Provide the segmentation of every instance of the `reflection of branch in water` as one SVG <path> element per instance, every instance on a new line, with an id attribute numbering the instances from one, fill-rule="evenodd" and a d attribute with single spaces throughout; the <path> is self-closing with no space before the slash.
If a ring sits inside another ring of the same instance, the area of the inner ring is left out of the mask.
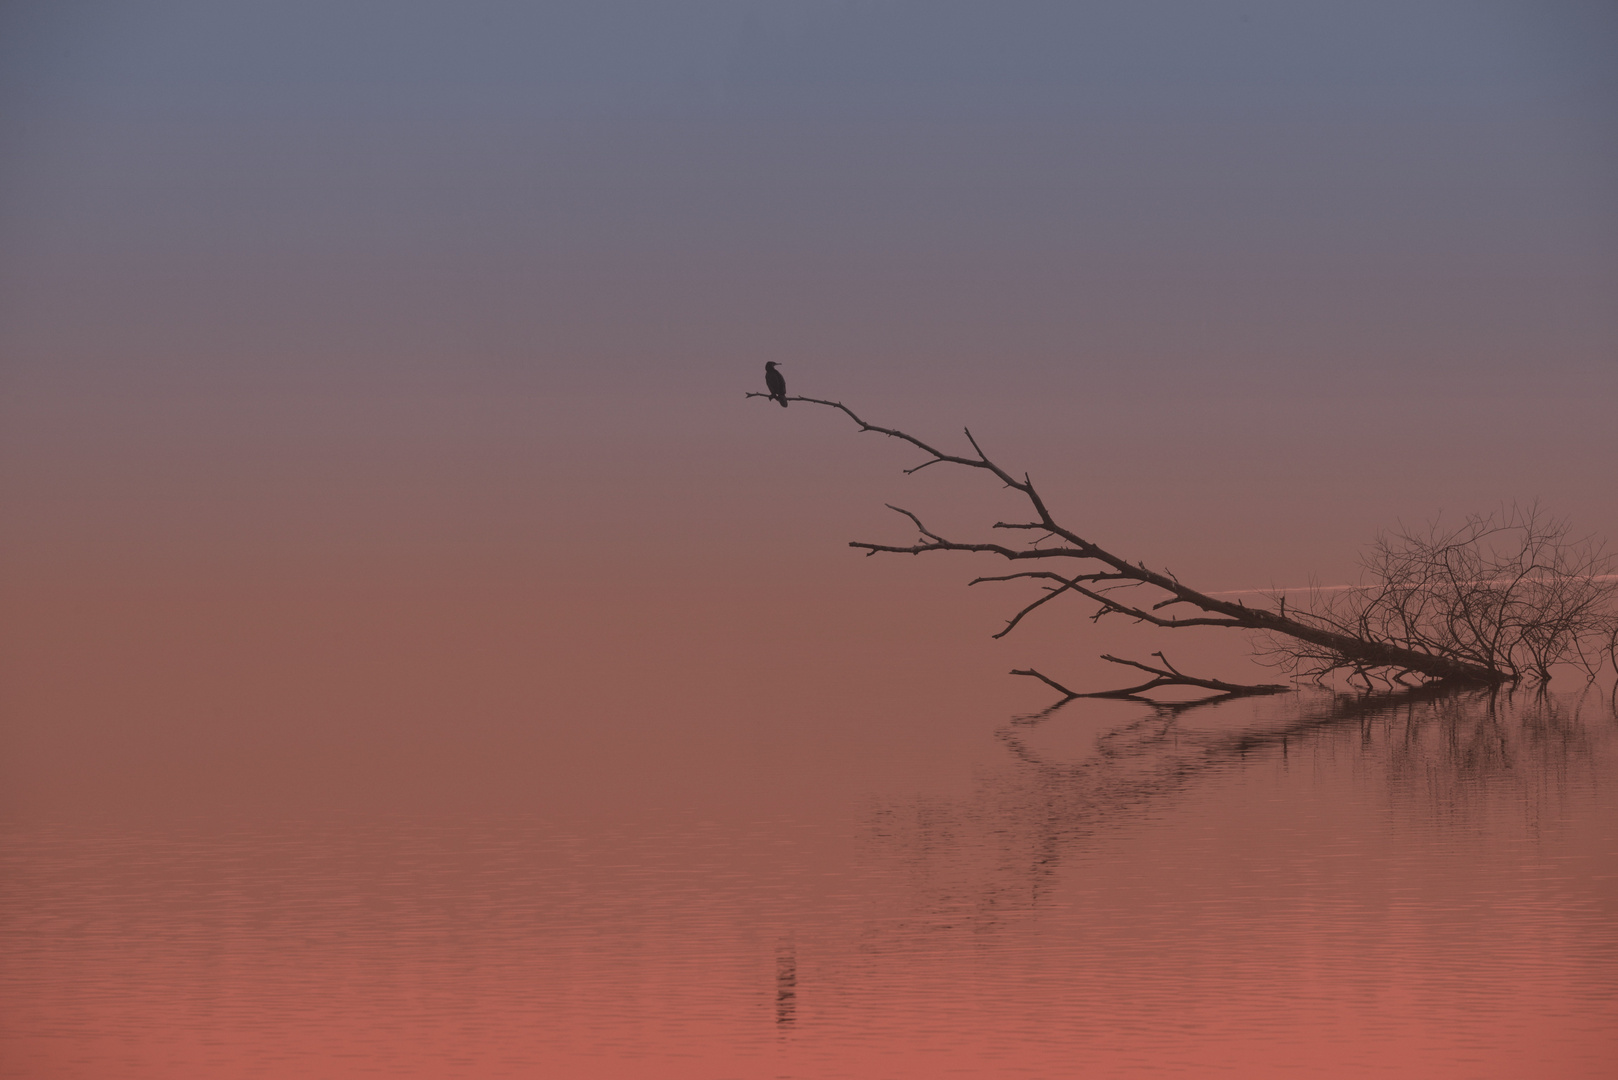
<path id="1" fill-rule="evenodd" d="M 1556 697 L 1539 688 L 1531 693 L 1486 696 L 1478 707 L 1467 709 L 1464 702 L 1440 699 L 1421 713 L 1406 712 L 1388 724 L 1390 794 L 1397 801 L 1418 804 L 1448 820 L 1466 817 L 1481 787 L 1500 777 L 1510 777 L 1523 796 L 1530 819 L 1536 829 L 1540 813 L 1557 801 L 1556 791 L 1565 789 L 1573 763 L 1596 761 L 1594 740 L 1582 714 L 1591 707 L 1610 722 L 1618 718 L 1599 692 L 1588 687 L 1578 698 Z M 1433 768 L 1435 758 L 1449 767 Z"/>
<path id="2" fill-rule="evenodd" d="M 1256 695 L 1238 695 L 1222 694 L 1181 701 L 1165 701 L 1142 697 L 1129 697 L 1121 698 L 1100 694 L 1094 695 L 1077 695 L 1059 700 L 1039 711 L 1013 716 L 1010 723 L 1015 726 L 1033 727 L 1052 717 L 1075 701 L 1090 698 L 1101 698 L 1109 700 L 1123 700 L 1148 707 L 1151 711 L 1150 716 L 1162 719 L 1168 719 L 1186 712 L 1218 706 L 1242 697 Z M 1000 737 L 1005 741 L 1003 732 Z"/>
<path id="3" fill-rule="evenodd" d="M 1062 761 L 1034 743 L 1034 735 L 1057 717 L 1078 721 L 1096 715 L 1088 708 L 1075 715 L 1071 700 L 1014 720 L 996 733 L 1014 762 L 1011 771 L 985 781 L 969 800 L 927 800 L 914 807 L 914 816 L 883 813 L 883 844 L 898 847 L 905 858 L 883 857 L 889 866 L 907 865 L 925 902 L 910 924 L 930 931 L 965 926 L 987 932 L 1021 911 L 1035 910 L 1050 893 L 1063 858 L 1090 845 L 1094 838 L 1171 802 L 1199 780 L 1271 751 L 1296 752 L 1301 745 L 1346 733 L 1365 758 L 1386 771 L 1395 804 L 1417 797 L 1414 812 L 1424 819 L 1467 813 L 1479 784 L 1505 782 L 1523 794 L 1532 818 L 1539 803 L 1550 806 L 1572 760 L 1595 760 L 1594 743 L 1578 714 L 1585 705 L 1610 715 L 1597 694 L 1570 708 L 1565 699 L 1479 690 L 1461 691 L 1430 686 L 1392 693 L 1299 696 L 1278 708 L 1237 704 L 1223 697 L 1211 704 L 1155 703 L 1126 722 L 1098 732 L 1084 755 Z"/>
<path id="4" fill-rule="evenodd" d="M 1416 705 L 1448 706 L 1450 712 L 1484 704 L 1491 715 L 1501 692 L 1484 689 L 1460 690 L 1435 684 L 1403 691 L 1369 694 L 1334 694 L 1324 706 L 1300 698 L 1297 716 L 1281 726 L 1261 728 L 1247 727 L 1234 732 L 1197 737 L 1188 742 L 1198 753 L 1175 770 L 1175 776 L 1196 771 L 1269 747 L 1286 745 L 1289 741 L 1326 727 L 1379 716 L 1410 718 Z M 1187 702 L 1147 702 L 1153 714 L 1097 736 L 1097 751 L 1103 758 L 1117 755 L 1108 749 L 1123 736 L 1140 729 L 1149 721 L 1163 721 L 1164 729 L 1151 742 L 1161 741 L 1176 717 L 1223 705 L 1233 700 L 1227 695 Z M 1012 726 L 996 734 L 1015 756 L 1044 773 L 1047 781 L 1079 776 L 1086 765 L 1061 765 L 1048 761 L 1029 748 Z M 1042 712 L 1015 717 L 1010 724 L 1028 728 L 1049 719 L 1070 701 L 1059 702 Z"/>

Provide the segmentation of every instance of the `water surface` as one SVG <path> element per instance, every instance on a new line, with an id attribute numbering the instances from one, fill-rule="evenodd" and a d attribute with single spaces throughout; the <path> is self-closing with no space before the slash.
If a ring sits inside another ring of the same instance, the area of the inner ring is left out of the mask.
<path id="1" fill-rule="evenodd" d="M 985 721 L 970 772 L 951 785 L 872 781 L 766 814 L 637 808 L 615 819 L 531 812 L 410 815 L 360 814 L 116 827 L 97 823 L 12 822 L 3 838 L 0 1074 L 10 1077 L 462 1076 L 751 1077 L 998 1075 L 1240 1075 L 1605 1076 L 1618 1053 L 1618 728 L 1609 701 L 1597 694 L 1388 700 L 1310 693 L 1176 712 L 1120 703 L 1076 703 L 1045 715 Z"/>

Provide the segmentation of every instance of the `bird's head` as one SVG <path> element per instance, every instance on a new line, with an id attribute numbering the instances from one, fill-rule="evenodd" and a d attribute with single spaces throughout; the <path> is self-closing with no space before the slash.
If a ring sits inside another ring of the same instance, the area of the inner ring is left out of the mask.
<path id="1" fill-rule="evenodd" d="M 778 366 L 777 362 L 770 361 L 772 362 L 766 362 L 766 369 L 773 369 Z"/>

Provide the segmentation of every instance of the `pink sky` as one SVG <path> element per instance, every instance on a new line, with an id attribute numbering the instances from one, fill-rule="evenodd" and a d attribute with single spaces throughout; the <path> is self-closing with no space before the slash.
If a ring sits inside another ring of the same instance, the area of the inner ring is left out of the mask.
<path id="1" fill-rule="evenodd" d="M 1381 527 L 1537 498 L 1584 529 L 1617 537 L 1618 163 L 1608 17 L 1576 7 L 1356 6 L 1355 13 L 1186 5 L 1164 22 L 1125 6 L 1030 10 L 1024 22 L 965 7 L 932 18 L 902 3 L 860 12 L 781 4 L 748 21 L 721 5 L 675 17 L 656 4 L 599 16 L 560 5 L 453 18 L 429 4 L 398 20 L 360 5 L 205 10 L 157 3 L 90 21 L 13 10 L 0 205 L 0 565 L 5 814 L 135 809 L 252 791 L 320 801 L 358 788 L 409 801 L 411 761 L 502 761 L 580 736 L 541 717 L 591 714 L 651 760 L 711 716 L 857 700 L 1031 702 L 1037 694 L 1002 674 L 1025 663 L 1099 680 L 1098 652 L 1165 643 L 1057 611 L 991 643 L 1016 594 L 963 589 L 975 566 L 859 559 L 846 541 L 905 537 L 890 501 L 958 531 L 988 523 L 1006 504 L 972 477 L 898 471 L 914 459 L 824 412 L 742 399 L 774 358 L 794 391 L 843 399 L 876 419 L 946 442 L 967 423 L 1002 462 L 1031 472 L 1063 516 L 1099 541 L 1216 591 L 1346 580 L 1358 548 Z M 1241 671 L 1243 642 L 1180 646 Z"/>

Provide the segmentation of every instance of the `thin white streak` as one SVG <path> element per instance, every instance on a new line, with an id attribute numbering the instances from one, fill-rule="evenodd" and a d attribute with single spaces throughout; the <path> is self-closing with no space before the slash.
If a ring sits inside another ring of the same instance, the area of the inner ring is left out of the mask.
<path id="1" fill-rule="evenodd" d="M 1205 595 L 1212 596 L 1233 596 L 1256 595 L 1272 596 L 1280 594 L 1303 593 L 1319 593 L 1357 590 L 1378 587 L 1346 584 L 1288 587 L 1254 588 L 1210 592 Z M 1586 576 L 1576 579 L 1594 581 L 1618 581 L 1618 573 Z M 1471 584 L 1486 584 L 1482 582 L 1472 582 Z"/>

